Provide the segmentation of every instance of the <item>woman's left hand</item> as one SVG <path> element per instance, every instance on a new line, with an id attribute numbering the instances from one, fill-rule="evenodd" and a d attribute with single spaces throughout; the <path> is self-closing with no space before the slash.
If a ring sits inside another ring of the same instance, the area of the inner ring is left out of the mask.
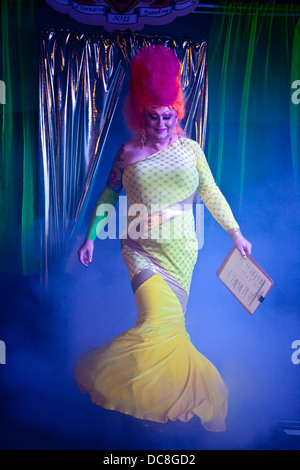
<path id="1" fill-rule="evenodd" d="M 251 255 L 252 244 L 241 235 L 234 239 L 234 245 L 240 252 L 243 257 L 246 257 L 247 253 L 249 255 Z"/>

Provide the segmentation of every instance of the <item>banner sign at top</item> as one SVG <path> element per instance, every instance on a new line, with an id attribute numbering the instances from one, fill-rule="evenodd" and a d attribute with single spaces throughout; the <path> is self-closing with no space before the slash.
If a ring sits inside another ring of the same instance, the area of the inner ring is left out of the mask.
<path id="1" fill-rule="evenodd" d="M 49 6 L 62 13 L 68 14 L 72 18 L 81 23 L 92 25 L 100 25 L 110 32 L 117 30 L 129 30 L 133 31 L 142 30 L 145 24 L 160 25 L 166 24 L 171 22 L 178 16 L 184 16 L 192 12 L 198 6 L 198 0 L 98 0 L 80 0 L 76 1 L 68 0 L 46 0 Z"/>

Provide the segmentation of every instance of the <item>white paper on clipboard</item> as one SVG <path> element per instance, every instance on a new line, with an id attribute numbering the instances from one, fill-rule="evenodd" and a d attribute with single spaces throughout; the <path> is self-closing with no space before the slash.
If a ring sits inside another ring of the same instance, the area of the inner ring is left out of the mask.
<path id="1" fill-rule="evenodd" d="M 234 246 L 216 273 L 218 277 L 244 307 L 248 313 L 253 314 L 254 312 L 263 301 L 274 284 L 273 280 L 268 276 L 265 272 L 255 261 L 251 256 L 247 255 L 247 258 L 243 258 L 239 251 L 235 246 Z"/>

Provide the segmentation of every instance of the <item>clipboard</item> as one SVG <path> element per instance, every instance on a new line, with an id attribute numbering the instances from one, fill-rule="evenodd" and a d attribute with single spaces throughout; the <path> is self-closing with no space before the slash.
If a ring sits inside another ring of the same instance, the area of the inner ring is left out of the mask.
<path id="1" fill-rule="evenodd" d="M 250 255 L 247 255 L 247 258 L 243 258 L 239 251 L 235 246 L 232 249 L 220 267 L 217 272 L 217 276 L 236 298 L 246 310 L 249 314 L 253 314 L 265 299 L 266 296 L 274 284 L 273 280 L 266 273 Z"/>

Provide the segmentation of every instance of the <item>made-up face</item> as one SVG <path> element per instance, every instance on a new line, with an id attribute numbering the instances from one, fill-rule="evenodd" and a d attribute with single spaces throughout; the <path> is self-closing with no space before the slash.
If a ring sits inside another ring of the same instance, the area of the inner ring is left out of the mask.
<path id="1" fill-rule="evenodd" d="M 178 121 L 177 116 L 177 112 L 167 107 L 153 107 L 145 113 L 145 127 L 147 139 L 156 143 L 168 144 L 172 138 L 173 133 L 175 128 Z"/>

